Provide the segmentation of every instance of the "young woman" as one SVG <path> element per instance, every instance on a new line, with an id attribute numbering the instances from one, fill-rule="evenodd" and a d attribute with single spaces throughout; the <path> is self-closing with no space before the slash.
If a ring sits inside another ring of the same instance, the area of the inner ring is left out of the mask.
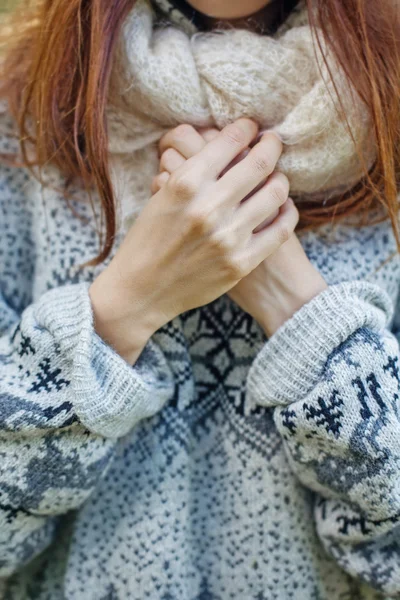
<path id="1" fill-rule="evenodd" d="M 2 598 L 46 600 L 350 600 L 400 597 L 400 435 L 399 348 L 396 336 L 396 307 L 400 281 L 397 180 L 400 164 L 400 25 L 395 1 L 387 0 L 234 1 L 104 0 L 42 0 L 28 12 L 18 12 L 2 65 L 0 275 L 0 581 Z"/>

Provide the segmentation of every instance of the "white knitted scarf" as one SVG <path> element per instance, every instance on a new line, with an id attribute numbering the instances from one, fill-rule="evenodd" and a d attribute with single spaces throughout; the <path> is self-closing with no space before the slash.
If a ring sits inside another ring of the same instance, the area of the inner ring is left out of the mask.
<path id="1" fill-rule="evenodd" d="M 138 0 L 125 22 L 112 73 L 108 107 L 109 147 L 117 195 L 122 201 L 123 217 L 135 215 L 150 196 L 149 185 L 158 168 L 156 143 L 165 131 L 181 123 L 189 123 L 198 127 L 214 125 L 220 128 L 240 117 L 247 116 L 257 121 L 262 129 L 272 129 L 280 135 L 285 145 L 278 167 L 290 178 L 291 194 L 299 199 L 326 196 L 349 188 L 361 179 L 365 165 L 371 166 L 375 157 L 375 146 L 372 140 L 370 118 L 360 99 L 351 89 L 343 73 L 329 58 L 339 96 L 352 131 L 353 139 L 337 110 L 338 104 L 334 86 L 317 45 L 313 41 L 305 7 L 292 14 L 274 37 L 265 36 L 242 30 L 191 34 L 176 25 L 158 27 L 150 1 Z M 365 164 L 360 161 L 354 142 L 364 151 Z"/>

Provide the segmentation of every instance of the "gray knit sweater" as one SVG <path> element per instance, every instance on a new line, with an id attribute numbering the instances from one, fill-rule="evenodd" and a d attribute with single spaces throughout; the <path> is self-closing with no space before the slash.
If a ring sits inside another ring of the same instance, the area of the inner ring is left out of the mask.
<path id="1" fill-rule="evenodd" d="M 8 600 L 347 600 L 400 597 L 400 440 L 399 349 L 392 312 L 399 292 L 400 267 L 390 226 L 384 223 L 359 229 L 326 227 L 300 236 L 308 256 L 329 283 L 329 289 L 308 303 L 268 341 L 255 321 L 225 296 L 202 308 L 185 313 L 158 331 L 147 345 L 135 367 L 131 367 L 95 334 L 87 286 L 101 268 L 77 268 L 97 253 L 98 243 L 92 215 L 80 189 L 74 189 L 73 212 L 53 186 L 63 178 L 49 168 L 47 175 L 52 187 L 42 188 L 26 171 L 0 166 L 0 596 Z M 12 150 L 8 118 L 1 116 L 1 153 Z"/>

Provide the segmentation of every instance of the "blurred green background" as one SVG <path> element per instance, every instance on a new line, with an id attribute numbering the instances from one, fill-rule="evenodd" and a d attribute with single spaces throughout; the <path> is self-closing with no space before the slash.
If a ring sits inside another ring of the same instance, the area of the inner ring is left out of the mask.
<path id="1" fill-rule="evenodd" d="M 15 4 L 15 0 L 0 0 L 0 12 L 3 12 L 9 8 L 10 8 Z"/>

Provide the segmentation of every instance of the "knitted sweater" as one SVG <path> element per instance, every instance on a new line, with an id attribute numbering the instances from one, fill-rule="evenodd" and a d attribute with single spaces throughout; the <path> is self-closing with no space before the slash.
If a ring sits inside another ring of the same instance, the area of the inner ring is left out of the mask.
<path id="1" fill-rule="evenodd" d="M 392 311 L 399 293 L 400 267 L 389 223 L 354 229 L 348 226 L 326 227 L 300 235 L 308 256 L 330 287 L 303 307 L 268 340 L 256 322 L 226 296 L 174 319 L 154 335 L 132 368 L 94 332 L 88 285 L 103 267 L 78 267 L 97 253 L 98 242 L 91 211 L 80 188 L 73 189 L 72 212 L 56 188 L 64 181 L 56 170 L 48 166 L 46 176 L 51 186 L 43 187 L 23 169 L 0 166 L 0 595 L 7 600 L 311 600 L 400 598 L 400 438 L 399 351 Z M 11 123 L 5 112 L 1 116 L 1 153 L 12 151 Z"/>

